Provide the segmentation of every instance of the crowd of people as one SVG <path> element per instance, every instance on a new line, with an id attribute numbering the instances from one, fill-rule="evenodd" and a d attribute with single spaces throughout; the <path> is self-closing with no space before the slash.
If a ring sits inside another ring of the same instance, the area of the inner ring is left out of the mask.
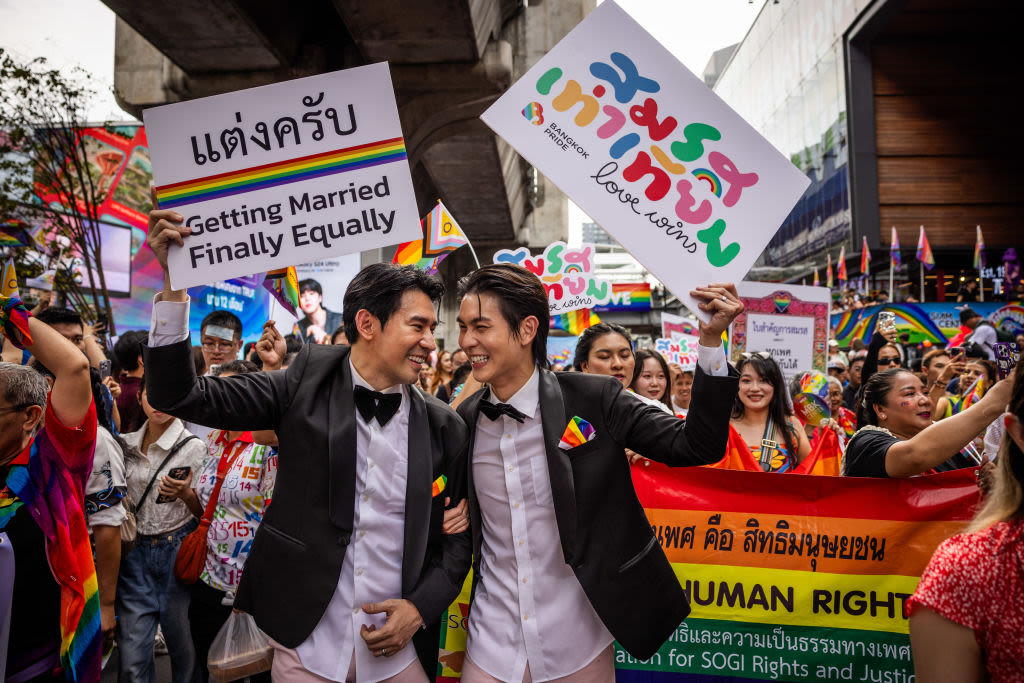
<path id="1" fill-rule="evenodd" d="M 710 285 L 692 291 L 710 320 L 701 324 L 697 363 L 687 369 L 635 344 L 629 330 L 612 322 L 593 325 L 580 335 L 571 368 L 547 371 L 548 303 L 541 281 L 521 267 L 494 264 L 472 272 L 459 284 L 459 349 L 439 350 L 434 335 L 441 282 L 411 267 L 377 264 L 360 271 L 346 291 L 341 314 L 326 309 L 318 282 L 300 283 L 303 320 L 286 336 L 267 320 L 258 342 L 244 347 L 242 321 L 226 310 L 206 315 L 196 341 L 188 336 L 188 294 L 166 285 L 154 302 L 152 329 L 122 333 L 113 345 L 75 311 L 44 304 L 29 312 L 15 297 L 4 301 L 0 469 L 0 604 L 0 662 L 8 681 L 97 680 L 101 657 L 116 641 L 123 681 L 153 681 L 155 643 L 168 652 L 174 682 L 207 681 L 210 646 L 234 610 L 251 614 L 274 649 L 273 671 L 253 675 L 252 680 L 317 681 L 377 680 L 424 681 L 436 669 L 439 620 L 473 566 L 473 601 L 463 678 L 469 681 L 614 681 L 614 640 L 639 660 L 650 657 L 690 611 L 633 490 L 628 466 L 653 460 L 675 466 L 712 465 L 735 442 L 764 473 L 791 473 L 833 432 L 845 476 L 897 478 L 974 467 L 986 500 L 970 530 L 941 545 L 908 607 L 918 680 L 1021 680 L 1024 624 L 1015 596 L 1021 592 L 1024 381 L 996 379 L 990 326 L 967 307 L 962 338 L 946 348 L 910 346 L 883 324 L 871 339 L 844 349 L 832 342 L 823 392 L 829 419 L 805 423 L 794 403 L 811 368 L 788 381 L 770 353 L 754 350 L 728 363 L 721 335 L 744 307 L 732 285 Z M 167 248 L 189 233 L 172 211 L 153 211 L 148 243 L 165 269 Z"/>

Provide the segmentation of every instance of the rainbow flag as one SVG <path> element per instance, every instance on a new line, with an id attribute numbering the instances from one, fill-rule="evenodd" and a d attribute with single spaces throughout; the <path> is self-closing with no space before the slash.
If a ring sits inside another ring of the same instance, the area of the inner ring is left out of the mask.
<path id="1" fill-rule="evenodd" d="M 844 287 L 848 279 L 845 257 L 845 245 L 842 245 L 840 251 L 837 264 L 837 278 L 840 288 Z"/>
<path id="2" fill-rule="evenodd" d="M 0 220 L 0 247 L 7 247 L 12 248 L 30 246 L 34 242 L 30 227 L 22 221 L 17 219 L 9 218 Z"/>
<path id="3" fill-rule="evenodd" d="M 586 329 L 601 322 L 597 314 L 588 309 L 582 309 L 550 317 L 550 329 L 561 330 L 573 335 L 579 335 Z"/>
<path id="4" fill-rule="evenodd" d="M 451 252 L 469 243 L 468 239 L 439 198 L 437 204 L 421 222 L 423 233 L 422 239 L 404 243 L 399 246 L 392 263 L 415 266 L 432 274 L 436 273 L 438 265 Z"/>
<path id="5" fill-rule="evenodd" d="M 826 284 L 825 286 L 831 289 L 834 285 L 833 278 L 833 272 L 831 259 L 829 254 L 826 270 Z"/>
<path id="6" fill-rule="evenodd" d="M 814 273 L 813 286 L 820 286 L 820 281 L 819 272 L 817 267 L 814 268 Z"/>
<path id="7" fill-rule="evenodd" d="M 836 434 L 832 429 L 825 429 L 810 454 L 792 470 L 775 474 L 800 474 L 830 476 L 839 476 L 842 453 Z M 760 464 L 741 435 L 731 425 L 724 459 L 705 467 L 715 469 L 722 469 L 755 472 L 763 472 Z"/>
<path id="8" fill-rule="evenodd" d="M 265 274 L 263 285 L 280 304 L 294 316 L 298 317 L 299 299 L 299 289 L 297 276 L 294 266 L 269 271 Z"/>
<path id="9" fill-rule="evenodd" d="M 159 207 L 163 209 L 246 193 L 252 191 L 389 163 L 406 159 L 406 151 L 403 138 L 399 137 L 258 166 L 155 187 Z"/>
<path id="10" fill-rule="evenodd" d="M 895 226 L 892 226 L 890 249 L 890 259 L 893 270 L 898 269 L 902 265 L 901 261 L 900 246 L 898 235 Z"/>
<path id="11" fill-rule="evenodd" d="M 976 225 L 976 241 L 973 260 L 973 267 L 978 270 L 982 269 L 986 266 L 985 247 L 982 232 L 980 225 Z"/>
<path id="12" fill-rule="evenodd" d="M 866 236 L 862 236 L 862 249 L 860 269 L 861 274 L 864 275 L 868 274 L 871 260 L 871 253 L 867 241 Z"/>
<path id="13" fill-rule="evenodd" d="M 616 654 L 616 681 L 623 683 L 707 680 L 710 671 L 748 680 L 820 681 L 828 678 L 826 671 L 847 671 L 836 679 L 857 680 L 866 670 L 892 674 L 891 680 L 909 680 L 914 671 L 903 602 L 911 594 L 938 544 L 965 528 L 979 497 L 973 470 L 899 480 L 794 476 L 700 468 L 675 469 L 654 463 L 631 467 L 634 486 L 654 532 L 689 600 L 693 611 L 650 660 L 638 663 L 619 648 Z"/>
<path id="14" fill-rule="evenodd" d="M 926 236 L 924 225 L 920 226 L 919 240 L 918 242 L 916 256 L 920 263 L 930 270 L 934 267 L 935 263 L 934 256 Z"/>

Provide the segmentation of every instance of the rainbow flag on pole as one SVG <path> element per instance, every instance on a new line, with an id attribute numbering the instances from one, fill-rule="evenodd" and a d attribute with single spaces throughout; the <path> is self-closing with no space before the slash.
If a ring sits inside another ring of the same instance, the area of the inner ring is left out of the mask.
<path id="1" fill-rule="evenodd" d="M 840 289 L 844 287 L 848 279 L 845 257 L 845 245 L 842 245 L 840 251 L 837 264 L 837 278 Z"/>
<path id="2" fill-rule="evenodd" d="M 265 275 L 263 285 L 280 304 L 294 316 L 298 317 L 299 299 L 299 289 L 297 276 L 294 266 L 268 271 Z"/>
<path id="3" fill-rule="evenodd" d="M 815 267 L 814 270 L 813 286 L 820 286 L 820 281 L 819 272 L 817 267 Z"/>
<path id="4" fill-rule="evenodd" d="M 867 241 L 866 236 L 862 236 L 862 249 L 860 269 L 861 274 L 864 275 L 868 274 L 871 260 L 871 253 Z"/>
<path id="5" fill-rule="evenodd" d="M 921 224 L 918 242 L 916 256 L 920 263 L 930 270 L 934 267 L 935 263 L 934 256 L 927 238 L 924 226 Z"/>
<path id="6" fill-rule="evenodd" d="M 890 249 L 890 256 L 891 266 L 894 270 L 899 268 L 902 264 L 901 262 L 900 245 L 898 235 L 895 226 L 892 226 Z"/>
<path id="7" fill-rule="evenodd" d="M 833 272 L 831 260 L 830 255 L 829 255 L 827 263 L 826 272 L 826 284 L 825 286 L 831 289 L 834 285 L 833 278 Z"/>
<path id="8" fill-rule="evenodd" d="M 976 241 L 973 262 L 973 267 L 978 270 L 982 269 L 986 266 L 985 247 L 982 232 L 980 225 L 976 225 Z"/>
<path id="9" fill-rule="evenodd" d="M 601 322 L 597 314 L 588 309 L 582 309 L 550 317 L 550 329 L 565 331 L 573 335 L 579 335 L 586 329 Z"/>
<path id="10" fill-rule="evenodd" d="M 422 239 L 400 244 L 392 262 L 396 264 L 415 266 L 432 274 L 436 273 L 438 265 L 451 252 L 469 243 L 468 239 L 440 199 L 432 210 L 421 222 L 423 233 Z"/>

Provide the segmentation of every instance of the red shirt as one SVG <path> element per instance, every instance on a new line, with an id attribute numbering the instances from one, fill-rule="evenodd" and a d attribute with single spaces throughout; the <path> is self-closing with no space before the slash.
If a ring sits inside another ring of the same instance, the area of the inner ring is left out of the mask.
<path id="1" fill-rule="evenodd" d="M 926 569 L 915 593 L 906 604 L 908 615 L 919 606 L 925 606 L 953 622 L 972 629 L 985 659 L 985 667 L 992 682 L 1018 682 L 1024 680 L 1024 520 L 1015 520 L 996 524 L 981 531 L 956 535 L 939 546 Z"/>

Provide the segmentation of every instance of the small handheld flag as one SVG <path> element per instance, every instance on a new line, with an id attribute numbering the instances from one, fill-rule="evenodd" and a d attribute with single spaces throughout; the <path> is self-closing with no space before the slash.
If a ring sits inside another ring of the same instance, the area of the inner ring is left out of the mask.
<path id="1" fill-rule="evenodd" d="M 900 246 L 898 234 L 894 225 L 892 228 L 890 250 L 890 256 L 891 266 L 894 270 L 900 268 L 902 264 L 901 261 Z"/>
<path id="2" fill-rule="evenodd" d="M 421 222 L 424 238 L 401 244 L 393 259 L 393 263 L 404 265 L 413 265 L 432 274 L 436 273 L 438 265 L 449 253 L 470 243 L 468 239 L 442 202 L 438 200 L 437 204 Z"/>
<path id="3" fill-rule="evenodd" d="M 923 266 L 930 270 L 934 267 L 935 263 L 934 257 L 925 232 L 923 224 L 920 228 L 919 241 L 917 247 L 917 258 Z"/>
<path id="4" fill-rule="evenodd" d="M 294 316 L 298 318 L 299 296 L 299 289 L 297 276 L 294 266 L 273 270 L 266 273 L 263 285 L 280 304 Z"/>
<path id="5" fill-rule="evenodd" d="M 7 260 L 2 270 L 2 283 L 0 283 L 0 296 L 19 298 L 19 291 L 17 274 L 13 258 Z"/>

